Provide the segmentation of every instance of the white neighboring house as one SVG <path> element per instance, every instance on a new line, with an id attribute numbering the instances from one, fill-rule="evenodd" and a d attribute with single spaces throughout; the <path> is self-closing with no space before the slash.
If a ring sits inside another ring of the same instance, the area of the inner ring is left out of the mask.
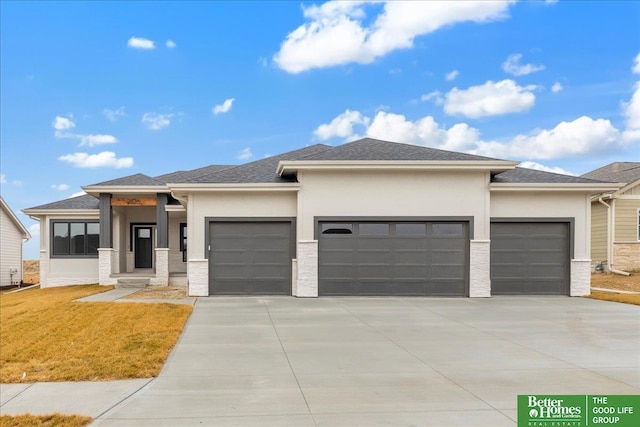
<path id="1" fill-rule="evenodd" d="M 153 177 L 137 174 L 82 187 L 86 195 L 26 209 L 22 212 L 40 220 L 40 278 L 42 287 L 87 283 L 114 284 L 135 281 L 153 284 L 184 284 L 192 296 L 225 295 L 290 295 L 298 297 L 364 295 L 488 297 L 494 295 L 529 295 L 552 294 L 578 296 L 590 294 L 590 219 L 591 195 L 620 189 L 619 184 L 516 167 L 516 162 L 368 138 L 334 147 L 318 144 L 237 166 L 215 165 Z"/>
<path id="2" fill-rule="evenodd" d="M 0 286 L 8 286 L 12 284 L 19 283 L 22 279 L 22 263 L 23 259 L 22 254 L 22 249 L 23 241 L 31 238 L 30 233 L 20 221 L 0 195 Z"/>

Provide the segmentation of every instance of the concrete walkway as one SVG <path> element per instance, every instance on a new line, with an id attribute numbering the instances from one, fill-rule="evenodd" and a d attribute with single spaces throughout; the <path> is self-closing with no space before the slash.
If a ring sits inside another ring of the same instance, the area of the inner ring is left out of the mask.
<path id="1" fill-rule="evenodd" d="M 93 416 L 97 426 L 189 426 L 196 425 L 241 426 L 423 426 L 432 425 L 515 426 L 517 394 L 640 394 L 640 307 L 581 298 L 555 297 L 504 297 L 487 299 L 389 298 L 334 298 L 300 299 L 288 297 L 200 298 L 179 340 L 158 379 L 94 383 L 69 383 L 2 386 L 2 414 L 66 412 Z"/>

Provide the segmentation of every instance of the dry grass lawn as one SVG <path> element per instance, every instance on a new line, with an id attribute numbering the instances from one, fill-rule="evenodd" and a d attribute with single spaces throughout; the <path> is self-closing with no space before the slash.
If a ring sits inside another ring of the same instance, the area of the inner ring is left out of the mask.
<path id="1" fill-rule="evenodd" d="M 0 383 L 52 381 L 108 380 L 157 376 L 172 348 L 175 344 L 193 308 L 188 305 L 119 303 L 89 303 L 72 301 L 79 298 L 112 289 L 104 286 L 89 285 L 27 290 L 16 294 L 0 294 Z"/>
<path id="2" fill-rule="evenodd" d="M 624 276 L 616 274 L 593 274 L 591 277 L 591 287 L 632 292 L 640 292 L 640 274 L 633 273 L 629 276 Z M 589 298 L 631 304 L 640 305 L 640 294 L 630 294 L 610 292 L 592 291 Z"/>
<path id="3" fill-rule="evenodd" d="M 191 298 L 186 295 L 186 286 L 149 286 L 126 297 L 128 299 L 182 299 Z"/>
<path id="4" fill-rule="evenodd" d="M 44 415 L 39 415 L 23 414 L 25 415 L 11 416 L 6 415 L 0 416 L 0 427 L 83 427 L 89 425 L 93 418 L 76 415 L 64 415 L 60 414 Z"/>

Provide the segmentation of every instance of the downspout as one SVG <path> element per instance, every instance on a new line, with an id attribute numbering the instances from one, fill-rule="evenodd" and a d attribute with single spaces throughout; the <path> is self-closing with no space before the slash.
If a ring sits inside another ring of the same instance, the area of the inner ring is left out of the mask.
<path id="1" fill-rule="evenodd" d="M 598 202 L 603 205 L 607 208 L 607 268 L 610 272 L 621 275 L 628 276 L 630 275 L 630 273 L 615 269 L 612 267 L 613 249 L 612 240 L 613 242 L 613 231 L 612 220 L 611 205 L 604 202 L 602 197 L 598 197 Z"/>

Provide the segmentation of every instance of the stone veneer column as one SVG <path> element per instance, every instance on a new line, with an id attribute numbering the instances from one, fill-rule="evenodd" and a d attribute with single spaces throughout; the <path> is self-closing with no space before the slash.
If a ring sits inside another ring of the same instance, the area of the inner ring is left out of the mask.
<path id="1" fill-rule="evenodd" d="M 188 296 L 209 296 L 208 269 L 208 259 L 190 259 L 188 262 Z"/>
<path id="2" fill-rule="evenodd" d="M 49 259 L 47 250 L 40 250 L 39 278 L 41 288 L 47 287 L 48 283 Z"/>
<path id="3" fill-rule="evenodd" d="M 166 286 L 169 282 L 169 248 L 161 248 L 159 247 L 155 249 L 155 278 L 151 279 L 151 284 L 156 285 L 162 285 Z"/>
<path id="4" fill-rule="evenodd" d="M 491 297 L 490 262 L 490 240 L 472 240 L 470 243 L 470 264 L 469 287 L 469 297 Z"/>
<path id="5" fill-rule="evenodd" d="M 590 294 L 591 264 L 591 259 L 572 259 L 571 261 L 570 296 L 584 296 Z"/>
<path id="6" fill-rule="evenodd" d="M 317 240 L 310 240 L 308 241 L 299 241 L 297 247 L 297 260 L 298 270 L 294 296 L 299 297 L 318 297 L 318 244 Z"/>
<path id="7" fill-rule="evenodd" d="M 109 248 L 98 248 L 99 260 L 99 285 L 110 285 L 116 283 L 116 279 L 112 278 L 111 275 L 113 271 L 112 269 L 113 253 L 113 249 Z"/>

